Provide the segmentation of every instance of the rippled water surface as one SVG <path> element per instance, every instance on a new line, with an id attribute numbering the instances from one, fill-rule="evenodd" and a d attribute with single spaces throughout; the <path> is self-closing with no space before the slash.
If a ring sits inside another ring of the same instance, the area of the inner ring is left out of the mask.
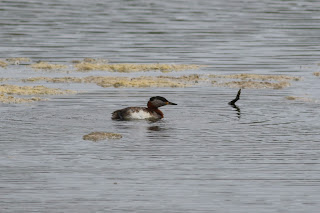
<path id="1" fill-rule="evenodd" d="M 319 71 L 320 45 L 320 3 L 316 1 L 273 1 L 269 0 L 225 1 L 220 0 L 180 1 L 146 1 L 140 0 L 122 1 L 47 1 L 0 1 L 0 58 L 21 57 L 60 63 L 67 63 L 87 57 L 108 59 L 112 62 L 199 64 L 209 66 L 198 71 L 207 74 L 232 74 L 243 73 L 266 74 L 282 74 L 302 77 L 302 81 L 292 82 L 292 86 L 281 90 L 263 89 L 244 89 L 236 109 L 227 104 L 236 95 L 237 89 L 211 87 L 207 85 L 184 88 L 104 88 L 88 84 L 61 84 L 64 88 L 81 90 L 79 94 L 51 97 L 48 101 L 26 104 L 0 104 L 0 207 L 2 212 L 198 212 L 318 212 L 320 207 L 320 132 L 319 109 L 320 79 L 311 73 Z M 166 118 L 158 122 L 138 121 L 125 122 L 113 121 L 109 118 L 114 110 L 130 106 L 144 106 L 149 98 L 155 95 L 160 95 L 179 105 L 162 107 Z M 123 139 L 94 142 L 82 140 L 82 136 L 94 131 L 116 132 L 123 135 Z M 20 68 L 10 67 L 0 69 L 1 77 L 9 77 L 15 80 L 33 75 L 56 75 L 41 71 L 29 73 Z M 313 101 L 287 101 L 286 96 L 308 97 Z"/>

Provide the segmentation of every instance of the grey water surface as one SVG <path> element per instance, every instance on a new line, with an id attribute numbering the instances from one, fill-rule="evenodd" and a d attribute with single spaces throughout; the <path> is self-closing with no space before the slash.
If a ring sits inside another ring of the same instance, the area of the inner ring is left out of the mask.
<path id="1" fill-rule="evenodd" d="M 279 74 L 302 77 L 302 81 L 292 82 L 292 86 L 281 90 L 263 89 L 244 89 L 237 109 L 226 104 L 236 96 L 237 89 L 223 88 L 200 85 L 188 88 L 104 88 L 87 84 L 70 84 L 58 85 L 64 88 L 82 90 L 77 95 L 53 96 L 47 101 L 27 104 L 0 104 L 0 213 L 35 212 L 185 212 L 318 212 L 320 208 L 320 121 L 319 117 L 320 79 L 311 73 L 319 71 L 320 47 L 320 5 L 319 1 L 233 0 L 175 0 L 151 1 L 137 0 L 99 1 L 70 0 L 66 1 L 33 0 L 25 1 L 0 1 L 0 58 L 19 57 L 28 57 L 35 61 L 40 60 L 69 64 L 73 60 L 80 60 L 86 57 L 95 58 L 104 58 L 117 63 L 168 63 L 209 65 L 198 72 L 209 74 L 234 74 L 241 73 L 264 74 Z M 155 95 L 160 95 L 179 105 L 162 107 L 165 118 L 156 122 L 140 121 L 122 122 L 110 120 L 111 114 L 114 110 L 130 106 L 144 106 L 149 98 Z M 19 79 L 30 76 L 65 75 L 60 73 L 35 72 L 27 71 L 18 65 L 0 69 L 1 77 L 11 77 L 17 85 Z M 81 136 L 94 131 L 116 132 L 123 135 L 122 139 L 96 142 L 84 141 Z M 289 101 L 286 96 L 307 97 L 314 101 Z M 48 86 L 57 86 L 44 82 Z"/>

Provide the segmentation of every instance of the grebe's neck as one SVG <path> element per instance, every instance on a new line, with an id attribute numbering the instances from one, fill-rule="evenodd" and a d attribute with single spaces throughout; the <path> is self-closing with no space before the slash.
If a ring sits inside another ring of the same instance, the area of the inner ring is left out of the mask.
<path id="1" fill-rule="evenodd" d="M 162 112 L 162 111 L 159 110 L 157 106 L 156 108 L 149 100 L 147 104 L 147 109 L 151 111 L 151 112 L 155 112 L 159 115 L 160 115 L 162 119 L 164 116 Z"/>
<path id="2" fill-rule="evenodd" d="M 147 106 L 148 109 L 153 110 L 158 109 L 158 107 L 156 107 L 151 103 L 153 102 L 148 101 Z"/>

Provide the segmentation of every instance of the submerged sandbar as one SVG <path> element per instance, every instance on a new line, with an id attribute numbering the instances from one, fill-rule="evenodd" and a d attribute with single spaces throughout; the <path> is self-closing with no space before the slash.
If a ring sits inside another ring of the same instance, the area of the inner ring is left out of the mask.
<path id="1" fill-rule="evenodd" d="M 94 141 L 94 142 L 103 140 L 108 139 L 121 139 L 122 137 L 122 135 L 117 133 L 103 132 L 92 132 L 88 134 L 83 136 L 83 140 L 89 140 Z"/>
<path id="2" fill-rule="evenodd" d="M 290 96 L 289 96 L 284 97 L 288 100 L 293 101 L 309 102 L 312 103 L 313 101 L 313 103 L 317 102 L 317 100 L 307 97 Z"/>
<path id="3" fill-rule="evenodd" d="M 314 72 L 313 75 L 316 76 L 320 76 L 320 72 Z"/>
<path id="4" fill-rule="evenodd" d="M 9 95 L 5 95 L 7 94 L 0 93 L 0 102 L 5 103 L 16 103 L 14 104 L 21 103 L 28 103 L 38 101 L 43 101 L 48 99 L 45 99 L 38 97 L 24 98 L 16 97 Z"/>

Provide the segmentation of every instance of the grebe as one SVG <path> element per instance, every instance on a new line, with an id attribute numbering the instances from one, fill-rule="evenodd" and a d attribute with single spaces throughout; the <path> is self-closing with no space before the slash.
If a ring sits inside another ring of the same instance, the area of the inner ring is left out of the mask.
<path id="1" fill-rule="evenodd" d="M 123 109 L 117 110 L 112 113 L 112 119 L 115 120 L 122 120 L 141 119 L 160 119 L 164 117 L 163 114 L 158 108 L 159 107 L 167 105 L 177 105 L 177 104 L 170 102 L 166 99 L 164 97 L 158 96 L 154 96 L 156 97 L 151 97 L 147 104 L 147 108 L 143 107 L 128 107 Z"/>

